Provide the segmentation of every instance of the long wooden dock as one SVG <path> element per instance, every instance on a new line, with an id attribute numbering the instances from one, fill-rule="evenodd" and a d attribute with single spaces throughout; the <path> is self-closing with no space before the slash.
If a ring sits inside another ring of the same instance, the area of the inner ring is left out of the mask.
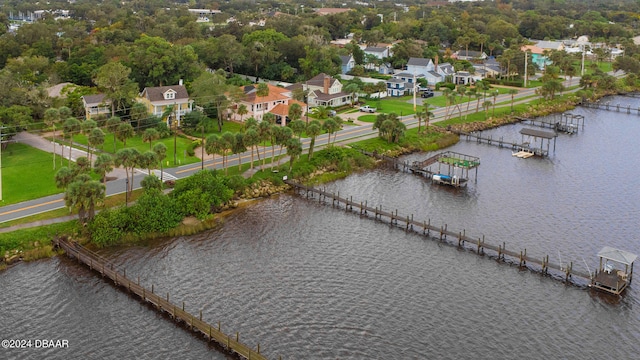
<path id="1" fill-rule="evenodd" d="M 397 226 L 407 231 L 413 231 L 442 242 L 457 246 L 458 248 L 470 250 L 480 255 L 486 255 L 506 263 L 517 265 L 519 269 L 526 269 L 567 283 L 579 286 L 587 286 L 591 278 L 591 274 L 573 270 L 573 261 L 566 264 L 562 264 L 551 262 L 549 255 L 538 257 L 528 255 L 526 249 L 518 250 L 507 249 L 506 242 L 496 245 L 485 242 L 485 236 L 477 237 L 467 235 L 465 230 L 457 231 L 450 230 L 447 224 L 436 225 L 431 223 L 431 219 L 421 221 L 414 219 L 414 215 L 400 215 L 397 210 L 383 210 L 382 205 L 372 207 L 365 201 L 354 200 L 353 197 L 341 197 L 340 193 L 336 194 L 328 191 L 307 186 L 291 180 L 284 180 L 288 185 L 307 198 L 317 198 L 317 202 L 326 204 L 330 202 L 333 208 L 344 208 L 345 212 L 356 212 L 361 216 L 370 218 L 372 214 L 374 220 L 387 221 L 392 226 Z"/>
<path id="2" fill-rule="evenodd" d="M 607 111 L 618 112 L 624 113 L 632 115 L 640 115 L 640 107 L 636 108 L 632 108 L 631 105 L 626 105 L 605 103 L 585 101 L 580 104 L 585 107 L 595 109 Z"/>
<path id="3" fill-rule="evenodd" d="M 524 128 L 519 131 L 523 137 L 523 141 L 519 143 L 512 141 L 505 141 L 503 137 L 497 138 L 497 139 L 490 136 L 482 136 L 481 132 L 477 133 L 473 132 L 453 131 L 456 134 L 461 138 L 465 137 L 467 141 L 473 140 L 480 144 L 486 144 L 500 147 L 510 149 L 514 151 L 528 151 L 537 156 L 544 157 L 548 156 L 550 152 L 549 148 L 551 139 L 554 139 L 554 152 L 555 150 L 555 140 L 558 135 L 553 132 L 547 132 L 526 128 Z M 531 142 L 524 142 L 524 136 L 532 137 L 535 141 L 539 138 L 541 142 L 539 147 L 531 146 Z M 543 145 L 544 140 L 547 140 L 547 148 L 545 149 Z"/>
<path id="4" fill-rule="evenodd" d="M 213 326 L 202 320 L 202 311 L 200 311 L 199 316 L 195 316 L 186 311 L 184 302 L 179 306 L 169 301 L 169 292 L 164 297 L 156 294 L 153 284 L 149 290 L 139 284 L 139 277 L 137 282 L 129 279 L 126 274 L 126 269 L 120 270 L 113 264 L 99 255 L 76 243 L 65 238 L 55 238 L 53 241 L 54 245 L 64 250 L 68 256 L 73 257 L 93 270 L 108 278 L 117 286 L 139 297 L 141 301 L 153 306 L 157 310 L 166 314 L 175 321 L 184 325 L 193 332 L 203 336 L 208 341 L 214 342 L 224 351 L 231 355 L 241 359 L 258 360 L 267 358 L 260 354 L 260 344 L 255 350 L 239 341 L 239 332 L 232 336 L 222 333 L 220 323 Z"/>

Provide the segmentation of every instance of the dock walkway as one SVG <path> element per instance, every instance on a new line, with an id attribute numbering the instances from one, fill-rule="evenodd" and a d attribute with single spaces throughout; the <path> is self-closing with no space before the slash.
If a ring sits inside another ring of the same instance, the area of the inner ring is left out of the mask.
<path id="1" fill-rule="evenodd" d="M 202 335 L 209 341 L 213 341 L 227 353 L 240 358 L 252 360 L 268 359 L 260 354 L 260 344 L 255 350 L 240 342 L 238 333 L 233 336 L 227 335 L 220 330 L 220 322 L 215 327 L 202 320 L 202 310 L 197 318 L 185 310 L 185 302 L 180 307 L 169 301 L 169 292 L 165 297 L 155 294 L 153 284 L 150 290 L 142 286 L 137 282 L 130 280 L 126 275 L 126 269 L 121 271 L 112 263 L 77 243 L 64 238 L 57 238 L 53 240 L 54 245 L 64 250 L 69 257 L 73 257 L 93 270 L 108 278 L 116 285 L 139 297 L 142 302 L 149 304 L 159 311 L 165 313 L 176 322 L 183 324 L 195 333 Z"/>
<path id="2" fill-rule="evenodd" d="M 551 262 L 549 256 L 536 257 L 528 255 L 526 248 L 522 250 L 508 250 L 505 241 L 500 245 L 486 243 L 484 236 L 474 237 L 467 235 L 465 230 L 459 231 L 449 230 L 447 223 L 438 226 L 431 223 L 431 219 L 420 221 L 414 219 L 414 215 L 399 215 L 398 209 L 386 211 L 380 206 L 370 207 L 367 202 L 355 200 L 351 197 L 342 197 L 338 194 L 308 186 L 289 180 L 284 181 L 299 193 L 304 195 L 308 199 L 317 197 L 318 202 L 327 204 L 331 202 L 332 207 L 337 208 L 344 207 L 345 212 L 357 212 L 361 216 L 370 218 L 370 215 L 374 215 L 374 220 L 388 221 L 391 226 L 397 226 L 402 228 L 406 231 L 413 231 L 432 238 L 441 242 L 447 242 L 458 247 L 473 251 L 480 255 L 485 255 L 489 250 L 496 260 L 518 265 L 518 269 L 526 269 L 569 283 L 580 286 L 586 286 L 591 280 L 591 274 L 573 270 L 573 262 L 566 264 L 559 264 Z"/>

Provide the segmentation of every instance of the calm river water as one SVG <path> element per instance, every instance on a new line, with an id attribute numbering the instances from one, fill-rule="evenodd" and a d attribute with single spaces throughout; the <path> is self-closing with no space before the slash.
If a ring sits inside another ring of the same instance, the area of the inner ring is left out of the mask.
<path id="1" fill-rule="evenodd" d="M 297 359 L 632 359 L 640 353 L 640 282 L 632 284 L 626 295 L 617 300 L 491 260 L 398 228 L 326 206 L 290 193 L 258 202 L 229 216 L 222 227 L 199 235 L 165 240 L 150 247 L 137 247 L 106 250 L 103 254 L 127 269 L 128 275 L 181 303 L 195 315 L 202 309 L 204 319 L 232 334 L 239 331 L 241 340 L 254 347 L 259 343 L 263 354 L 270 358 Z M 479 236 L 494 244 L 505 242 L 511 250 L 527 249 L 529 256 L 549 255 L 552 262 L 574 262 L 574 269 L 595 269 L 599 249 L 606 244 L 640 254 L 637 223 L 640 218 L 640 116 L 578 108 L 573 113 L 585 115 L 585 126 L 577 136 L 558 135 L 555 153 L 549 159 L 519 159 L 511 156 L 511 150 L 463 141 L 447 150 L 481 157 L 477 180 L 461 191 L 434 185 L 417 176 L 383 169 L 354 175 L 325 187 L 336 192 L 407 215 Z M 0 358 L 31 359 L 225 359 L 225 355 L 66 257 L 17 265 L 0 274 L 0 339 L 67 339 L 68 349 L 0 350 Z M 484 132 L 503 139 L 520 141 L 520 124 Z M 612 103 L 630 103 L 637 107 L 637 99 L 609 98 Z M 429 154 L 413 154 L 407 160 L 424 159 Z"/>

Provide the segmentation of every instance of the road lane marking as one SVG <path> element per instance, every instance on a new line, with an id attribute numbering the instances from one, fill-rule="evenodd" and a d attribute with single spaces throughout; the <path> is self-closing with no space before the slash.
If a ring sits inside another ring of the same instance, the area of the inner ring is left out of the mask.
<path id="1" fill-rule="evenodd" d="M 2 216 L 10 214 L 27 210 L 47 205 L 55 203 L 64 201 L 64 199 L 56 199 L 58 200 L 54 200 L 47 202 L 33 205 L 9 211 L 2 213 L 0 213 L 0 216 Z"/>

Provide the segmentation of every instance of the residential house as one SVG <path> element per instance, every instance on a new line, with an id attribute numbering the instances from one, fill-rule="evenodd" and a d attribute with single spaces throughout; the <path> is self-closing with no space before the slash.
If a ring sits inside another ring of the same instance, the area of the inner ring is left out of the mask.
<path id="1" fill-rule="evenodd" d="M 282 122 L 282 117 L 287 117 L 290 105 L 297 103 L 302 107 L 302 114 L 306 114 L 306 104 L 292 99 L 292 88 L 285 88 L 267 84 L 269 91 L 267 96 L 258 96 L 257 92 L 258 84 L 241 87 L 245 96 L 232 106 L 232 110 L 236 110 L 241 105 L 245 105 L 248 113 L 242 116 L 233 111 L 229 114 L 234 121 L 243 121 L 252 117 L 261 123 L 265 113 L 273 113 L 276 117 L 276 121 Z"/>
<path id="2" fill-rule="evenodd" d="M 347 55 L 345 56 L 340 56 L 342 63 L 341 72 L 342 74 L 346 74 L 351 71 L 354 67 L 355 65 L 355 61 L 352 55 Z"/>
<path id="3" fill-rule="evenodd" d="M 534 40 L 536 46 L 540 48 L 544 51 L 545 50 L 556 50 L 558 51 L 565 50 L 565 46 L 564 42 L 560 41 L 539 41 L 535 42 Z"/>
<path id="4" fill-rule="evenodd" d="M 529 52 L 531 55 L 531 63 L 536 65 L 540 69 L 544 69 L 548 65 L 552 63 L 544 54 L 545 50 L 535 45 L 525 45 L 521 47 L 521 51 L 525 52 Z"/>
<path id="5" fill-rule="evenodd" d="M 433 71 L 435 67 L 433 62 L 431 59 L 423 58 L 418 58 L 410 57 L 407 63 L 407 67 L 406 72 L 412 74 L 425 74 L 430 71 Z"/>
<path id="6" fill-rule="evenodd" d="M 145 87 L 136 100 L 145 105 L 149 113 L 155 116 L 161 117 L 169 107 L 173 106 L 173 115 L 166 117 L 168 127 L 176 126 L 180 126 L 182 117 L 193 110 L 193 100 L 190 100 L 186 89 L 182 84 L 176 85 L 153 87 Z M 171 123 L 172 119 L 178 122 L 175 124 Z"/>
<path id="7" fill-rule="evenodd" d="M 83 106 L 85 110 L 85 119 L 90 119 L 97 116 L 97 115 L 104 114 L 108 116 L 111 114 L 111 102 L 109 99 L 105 99 L 105 94 L 96 94 L 94 95 L 84 95 L 81 97 L 83 102 Z"/>
<path id="8" fill-rule="evenodd" d="M 490 78 L 488 77 L 494 78 L 499 76 L 503 72 L 500 65 L 495 58 L 491 57 L 482 63 L 474 65 L 475 73 L 479 75 L 480 78 Z"/>
<path id="9" fill-rule="evenodd" d="M 385 82 L 387 86 L 387 96 L 401 96 L 413 94 L 414 91 L 417 84 L 417 79 L 426 77 L 424 74 L 414 74 L 407 72 L 403 72 L 392 75 L 394 76 Z"/>
<path id="10" fill-rule="evenodd" d="M 309 89 L 308 102 L 310 107 L 320 106 L 335 107 L 351 104 L 352 100 L 352 94 L 346 93 L 342 91 L 342 85 L 340 81 L 328 75 L 322 73 L 304 83 L 304 88 Z"/>
<path id="11" fill-rule="evenodd" d="M 484 60 L 488 58 L 487 54 L 484 52 L 475 51 L 469 50 L 460 50 L 455 52 L 452 56 L 454 58 L 461 60 L 473 61 Z"/>
<path id="12" fill-rule="evenodd" d="M 385 58 L 392 56 L 392 53 L 389 46 L 377 47 L 366 46 L 363 50 L 365 54 L 365 60 L 366 62 L 365 67 L 366 69 L 379 71 L 381 73 L 388 73 L 388 68 L 384 62 L 383 62 Z"/>

